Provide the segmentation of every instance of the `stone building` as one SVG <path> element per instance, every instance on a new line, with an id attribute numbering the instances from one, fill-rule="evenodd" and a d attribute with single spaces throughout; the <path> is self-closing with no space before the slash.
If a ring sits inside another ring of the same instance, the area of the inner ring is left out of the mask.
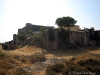
<path id="1" fill-rule="evenodd" d="M 72 25 L 69 29 L 71 31 L 79 31 L 80 29 L 81 28 L 77 25 L 73 26 Z M 65 30 L 68 30 L 68 28 L 69 27 L 64 27 Z"/>
<path id="2" fill-rule="evenodd" d="M 48 30 L 46 31 L 44 31 L 43 36 L 43 44 L 45 48 L 50 49 L 58 49 L 58 39 L 57 35 L 58 35 L 57 29 L 51 29 L 52 33 L 53 34 L 49 34 Z M 50 40 L 49 38 L 50 36 L 54 38 L 54 40 Z"/>
<path id="3" fill-rule="evenodd" d="M 13 39 L 12 41 L 6 42 L 4 44 L 0 44 L 2 45 L 2 49 L 6 50 L 10 50 L 15 49 L 17 48 L 16 43 L 15 45 Z"/>
<path id="4" fill-rule="evenodd" d="M 35 33 L 36 33 L 41 29 L 39 28 L 44 27 L 45 29 L 48 28 L 55 28 L 52 26 L 47 27 L 49 26 L 44 26 L 40 25 L 42 26 L 38 25 L 34 25 L 30 23 L 26 23 L 26 26 L 24 28 L 20 29 L 18 29 L 18 34 L 28 34 L 28 31 L 31 30 Z"/>
<path id="5" fill-rule="evenodd" d="M 13 36 L 13 40 L 5 43 L 3 45 L 2 43 L 2 48 L 5 49 L 12 49 L 19 48 L 17 47 L 21 44 L 20 43 L 22 44 L 22 42 L 19 42 L 18 37 L 19 34 L 23 34 L 27 35 L 29 30 L 32 30 L 35 34 L 36 35 L 41 33 L 39 31 L 41 27 L 43 27 L 47 30 L 44 31 L 42 36 L 40 37 L 43 37 L 43 47 L 47 49 L 55 49 L 62 48 L 66 47 L 64 48 L 72 47 L 73 49 L 73 46 L 91 46 L 100 45 L 100 38 L 99 34 L 100 36 L 100 31 L 95 31 L 91 29 L 88 29 L 80 30 L 79 26 L 75 26 L 70 28 L 70 32 L 67 28 L 65 28 L 65 32 L 64 34 L 60 33 L 60 30 L 58 29 L 54 29 L 54 27 L 50 26 L 52 27 L 45 26 L 33 25 L 30 23 L 26 23 L 26 26 L 24 28 L 20 29 L 18 29 L 18 34 L 14 34 Z M 24 44 L 27 45 L 33 44 L 32 39 L 33 39 L 32 37 L 28 37 L 27 40 L 25 40 Z M 65 36 L 65 38 L 64 36 L 62 40 L 60 37 L 60 34 Z M 34 44 L 35 46 L 35 43 Z"/>

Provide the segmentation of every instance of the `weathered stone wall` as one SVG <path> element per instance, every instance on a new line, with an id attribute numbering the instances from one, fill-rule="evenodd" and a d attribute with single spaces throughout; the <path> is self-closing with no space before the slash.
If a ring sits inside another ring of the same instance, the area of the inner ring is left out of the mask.
<path id="1" fill-rule="evenodd" d="M 30 23 L 26 23 L 26 26 L 24 28 L 20 29 L 18 29 L 18 34 L 27 34 L 29 30 L 32 30 L 34 32 L 38 32 L 39 31 L 41 27 L 50 28 L 55 28 L 52 26 L 50 27 L 46 26 L 34 25 L 33 25 Z"/>
<path id="2" fill-rule="evenodd" d="M 63 31 L 66 33 L 64 37 L 66 37 L 66 39 L 65 40 L 61 39 L 58 37 L 56 37 L 60 40 L 58 40 L 58 44 L 59 48 L 65 48 L 63 49 L 67 48 L 71 48 L 72 47 L 73 48 L 77 45 L 83 46 L 87 46 L 87 40 L 89 38 L 85 35 L 89 33 L 85 32 L 75 31 Z M 66 34 L 67 34 L 67 35 L 66 36 Z"/>
<path id="3" fill-rule="evenodd" d="M 47 30 L 45 32 L 44 30 L 43 39 L 43 46 L 48 49 L 59 49 L 57 48 L 63 44 L 65 46 L 69 46 L 70 44 L 84 46 L 89 46 L 89 45 L 91 46 L 96 45 L 100 45 L 100 41 L 98 38 L 97 40 L 97 35 L 100 35 L 100 31 L 94 31 L 90 29 L 86 30 L 88 31 L 82 30 L 84 31 L 79 31 L 78 27 L 76 27 L 76 30 L 68 31 L 66 29 L 66 34 L 68 34 L 63 41 L 62 43 L 62 41 L 58 36 L 59 32 L 58 29 L 53 29 L 55 27 L 47 27 Z M 5 43 L 6 44 L 1 45 L 4 47 L 2 48 L 12 49 L 17 48 L 20 42 L 18 40 L 18 36 L 19 34 L 23 34 L 27 35 L 28 31 L 31 30 L 34 32 L 38 32 L 41 27 L 46 27 L 46 26 L 33 25 L 29 23 L 26 23 L 26 26 L 24 28 L 20 29 L 18 29 L 18 35 L 14 34 L 13 36 L 13 40 Z M 48 31 L 48 28 L 52 28 L 53 33 L 54 31 L 54 35 L 55 39 L 54 41 L 50 41 L 48 37 L 49 36 Z M 28 39 L 23 43 L 26 45 L 35 45 L 37 44 L 32 42 L 32 38 L 30 38 Z"/>
<path id="4" fill-rule="evenodd" d="M 76 26 L 71 26 L 69 29 L 71 31 L 79 31 L 80 29 L 78 25 L 74 25 Z M 65 30 L 68 30 L 68 28 L 69 27 L 64 27 Z"/>
<path id="5" fill-rule="evenodd" d="M 16 43 L 15 45 L 13 39 L 12 41 L 6 42 L 3 44 L 2 43 L 2 47 L 4 50 L 8 50 L 15 49 L 17 48 Z"/>
<path id="6" fill-rule="evenodd" d="M 87 46 L 87 41 L 86 32 L 81 32 L 77 31 L 79 32 L 71 31 L 70 34 L 70 43 L 83 46 Z"/>
<path id="7" fill-rule="evenodd" d="M 57 30 L 55 28 L 54 33 L 55 40 L 53 41 L 49 41 L 48 36 L 48 31 L 46 31 L 45 30 L 44 35 L 43 38 L 44 36 L 44 40 L 43 44 L 44 42 L 44 47 L 48 49 L 57 49 L 58 47 L 58 39 L 57 34 Z"/>

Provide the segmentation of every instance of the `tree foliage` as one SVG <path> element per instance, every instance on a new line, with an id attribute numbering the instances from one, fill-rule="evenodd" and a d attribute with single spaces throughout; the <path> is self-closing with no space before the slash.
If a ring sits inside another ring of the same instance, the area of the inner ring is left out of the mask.
<path id="1" fill-rule="evenodd" d="M 66 17 L 57 18 L 55 23 L 60 27 L 62 28 L 63 27 L 69 27 L 74 25 L 78 22 L 73 18 L 68 16 Z"/>
<path id="2" fill-rule="evenodd" d="M 62 18 L 57 18 L 55 23 L 60 27 L 62 28 L 63 27 L 63 23 Z"/>
<path id="3" fill-rule="evenodd" d="M 20 41 L 25 41 L 26 39 L 26 35 L 22 34 L 18 35 L 19 42 Z"/>

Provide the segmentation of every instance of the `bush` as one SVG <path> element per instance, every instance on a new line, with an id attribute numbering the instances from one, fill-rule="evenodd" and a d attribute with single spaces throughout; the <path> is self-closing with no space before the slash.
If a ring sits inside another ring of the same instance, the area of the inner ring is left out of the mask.
<path id="1" fill-rule="evenodd" d="M 91 59 L 81 60 L 76 64 L 80 64 L 78 65 L 83 66 L 88 65 L 93 66 L 97 65 L 100 66 L 100 60 L 94 59 L 93 59 L 89 58 Z"/>
<path id="2" fill-rule="evenodd" d="M 80 57 L 76 58 L 73 58 L 68 61 L 66 61 L 62 64 L 57 64 L 59 65 L 56 64 L 48 67 L 46 71 L 46 73 L 52 72 L 55 73 L 59 73 L 63 75 L 90 75 L 94 73 L 94 74 L 98 74 L 99 75 L 100 69 L 100 60 L 97 58 L 93 58 L 91 57 L 83 59 L 80 59 Z M 62 65 L 64 66 L 61 66 Z"/>
<path id="3" fill-rule="evenodd" d="M 28 33 L 29 35 L 33 35 L 33 31 L 31 30 L 29 30 Z"/>
<path id="4" fill-rule="evenodd" d="M 78 66 L 71 60 L 69 61 L 65 61 L 65 65 L 67 66 L 69 71 L 74 71 L 74 69 Z"/>
<path id="5" fill-rule="evenodd" d="M 63 64 L 57 63 L 57 64 L 50 66 L 48 66 L 46 72 L 48 73 L 52 72 L 57 73 L 61 73 L 63 69 L 65 66 Z"/>
<path id="6" fill-rule="evenodd" d="M 91 59 L 81 60 L 78 62 L 76 63 L 85 68 L 85 70 L 87 70 L 91 72 L 100 72 L 100 60 L 99 59 L 95 59 L 89 58 Z"/>
<path id="7" fill-rule="evenodd" d="M 18 35 L 19 42 L 20 41 L 25 41 L 26 39 L 26 35 L 22 34 Z"/>
<path id="8" fill-rule="evenodd" d="M 42 40 L 40 36 L 39 35 L 35 35 L 33 39 L 34 42 L 37 43 L 35 42 L 40 42 Z"/>
<path id="9" fill-rule="evenodd" d="M 74 72 L 72 72 L 76 75 L 80 75 L 77 73 L 80 73 L 82 75 L 90 75 L 89 72 L 85 67 L 77 66 L 74 70 Z"/>
<path id="10" fill-rule="evenodd" d="M 62 70 L 62 74 L 64 75 L 68 75 L 70 71 L 69 71 L 68 67 L 64 67 Z"/>
<path id="11" fill-rule="evenodd" d="M 100 66 L 96 65 L 92 67 L 91 68 L 91 72 L 100 72 Z"/>

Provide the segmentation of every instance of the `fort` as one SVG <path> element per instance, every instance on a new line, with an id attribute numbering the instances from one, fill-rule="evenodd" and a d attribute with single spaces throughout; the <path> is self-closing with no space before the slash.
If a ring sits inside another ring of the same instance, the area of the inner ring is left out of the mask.
<path id="1" fill-rule="evenodd" d="M 44 29 L 43 33 L 41 37 L 43 38 L 43 43 L 42 43 L 44 48 L 49 49 L 69 48 L 73 48 L 79 46 L 84 46 L 82 47 L 89 46 L 96 46 L 100 45 L 100 39 L 99 41 L 100 36 L 98 35 L 100 35 L 100 31 L 98 30 L 91 29 L 85 28 L 83 30 L 79 28 L 80 27 L 76 25 L 70 28 L 70 32 L 67 27 L 65 28 L 64 33 L 61 33 L 60 29 L 59 28 L 55 28 L 52 26 L 47 26 L 33 25 L 30 23 L 26 23 L 26 26 L 21 29 L 18 29 L 18 34 L 14 34 L 13 36 L 13 40 L 8 42 L 2 43 L 2 48 L 7 50 L 12 49 L 18 48 L 20 46 L 32 44 L 30 45 L 36 45 L 36 43 L 32 41 L 32 37 L 29 37 L 28 35 L 28 31 L 31 30 L 33 30 L 31 31 L 35 34 L 32 36 L 38 35 L 36 34 L 40 34 L 40 28 L 44 27 L 45 31 Z M 27 38 L 25 41 L 21 42 L 19 41 L 18 36 L 19 35 L 22 34 L 23 34 L 28 37 Z M 37 43 L 40 44 L 40 43 L 41 42 Z"/>

